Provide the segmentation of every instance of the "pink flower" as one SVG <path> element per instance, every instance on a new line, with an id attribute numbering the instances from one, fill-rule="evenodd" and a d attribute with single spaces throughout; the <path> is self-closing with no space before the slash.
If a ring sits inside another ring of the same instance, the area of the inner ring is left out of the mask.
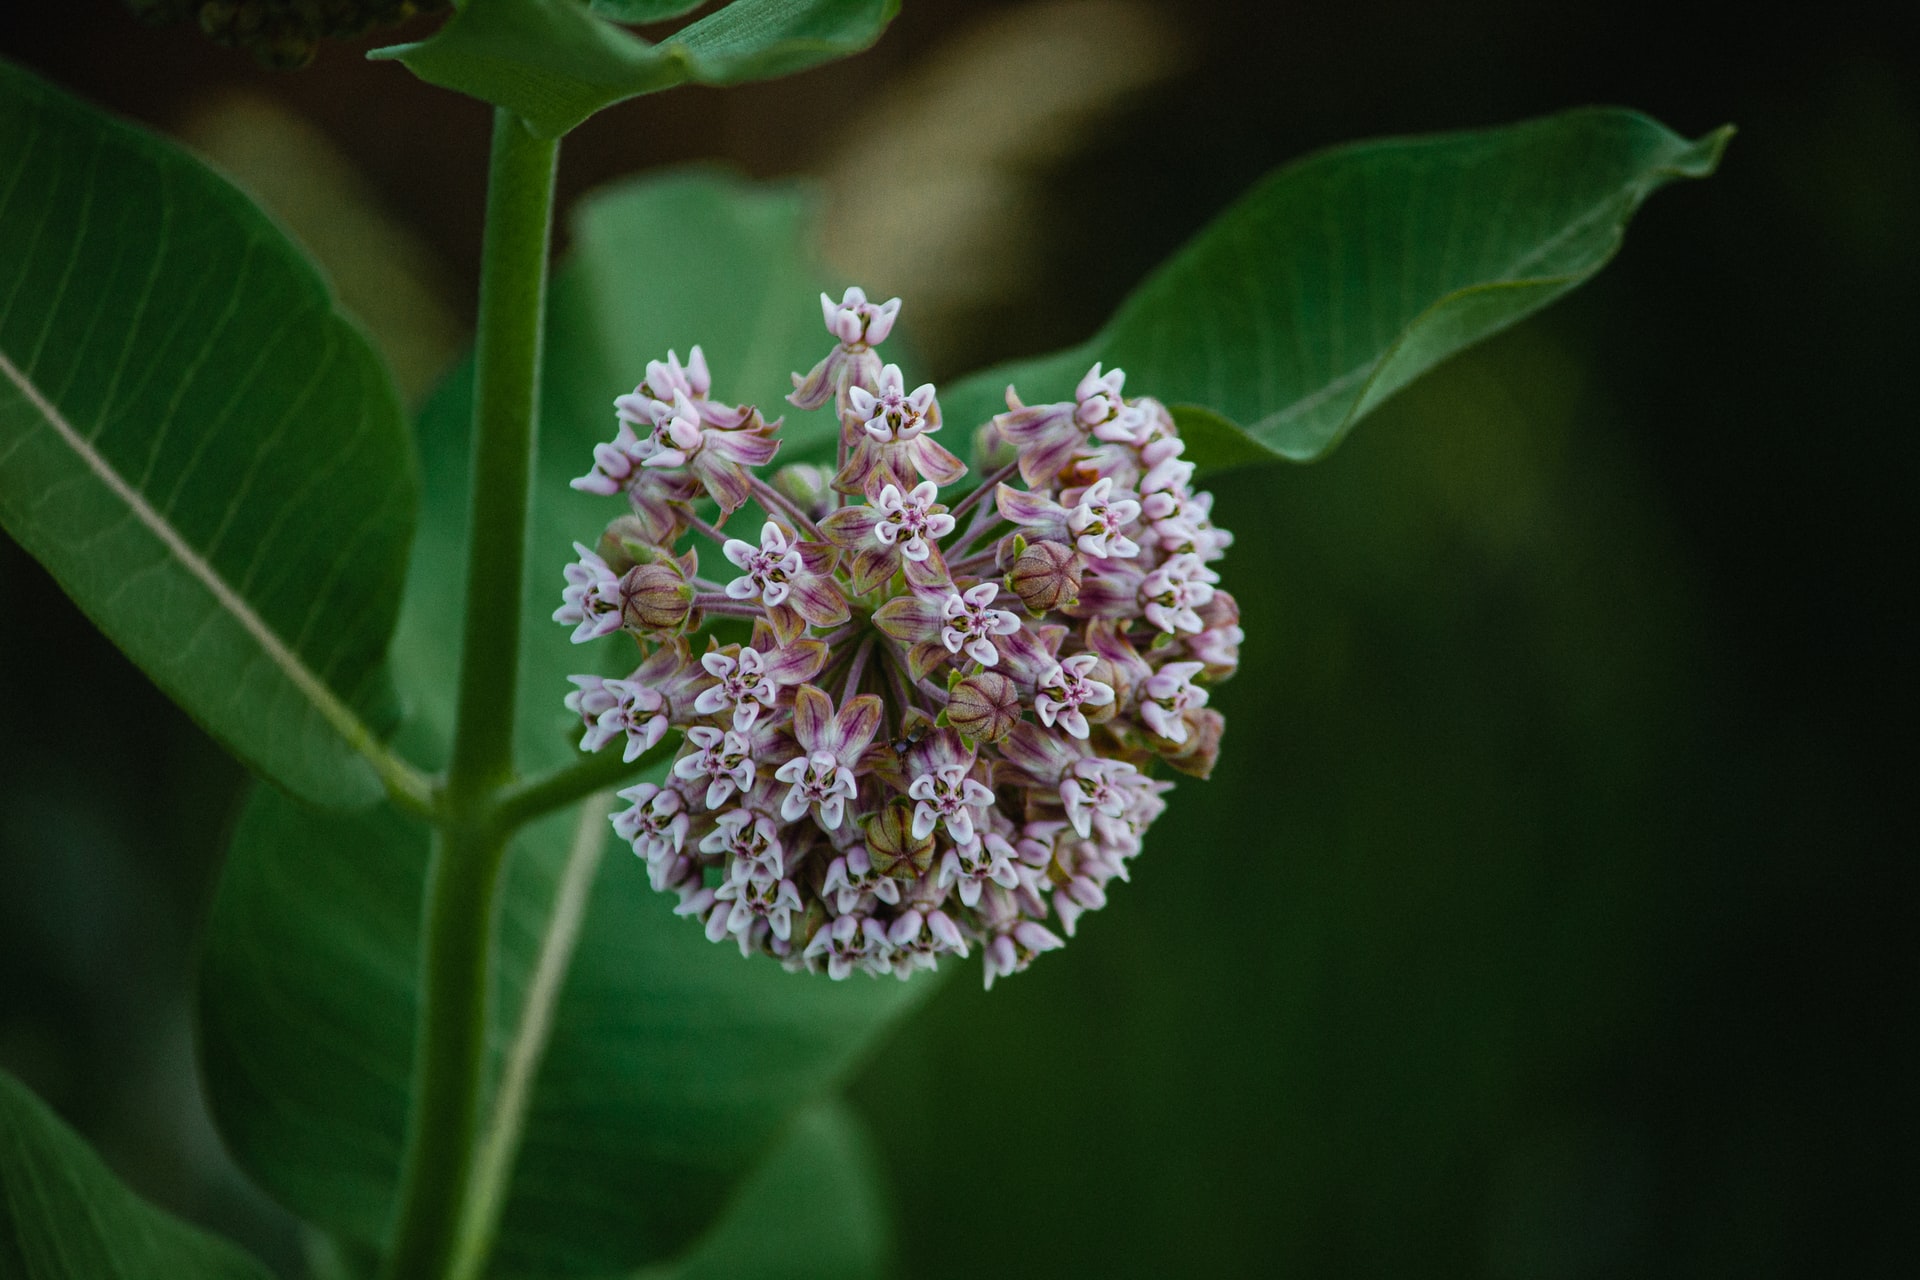
<path id="1" fill-rule="evenodd" d="M 630 808 L 613 816 L 613 828 L 649 866 L 679 854 L 688 833 L 690 821 L 679 793 L 650 783 L 641 783 L 618 792 L 619 797 L 629 801 Z"/>
<path id="2" fill-rule="evenodd" d="M 798 684 L 816 675 L 827 659 L 826 647 L 818 641 L 802 641 L 764 653 L 752 647 L 709 651 L 701 657 L 701 667 L 717 681 L 699 694 L 693 706 L 697 714 L 729 717 L 735 730 L 750 729 L 761 715 L 774 710 L 781 688 Z"/>
<path id="3" fill-rule="evenodd" d="M 766 521 L 762 528 L 759 548 L 739 539 L 729 539 L 724 545 L 724 554 L 728 560 L 744 571 L 742 575 L 729 582 L 725 589 L 728 597 L 738 600 L 759 599 L 769 606 L 782 604 L 791 592 L 791 580 L 803 572 L 803 563 L 798 550 L 774 521 Z"/>
<path id="4" fill-rule="evenodd" d="M 577 541 L 573 546 L 579 560 L 565 568 L 566 587 L 563 591 L 563 604 L 552 616 L 555 622 L 577 624 L 570 639 L 577 644 L 621 630 L 622 620 L 619 580 L 602 558 Z"/>
<path id="5" fill-rule="evenodd" d="M 1211 600 L 1218 575 L 1207 569 L 1197 556 L 1183 553 L 1172 557 L 1144 578 L 1138 589 L 1145 617 L 1164 632 L 1197 634 L 1205 628 L 1197 611 Z"/>
<path id="6" fill-rule="evenodd" d="M 985 832 L 979 839 L 957 843 L 944 854 L 939 868 L 937 882 L 941 888 L 957 887 L 962 904 L 969 907 L 977 906 L 984 886 L 993 883 L 1009 889 L 1019 887 L 1020 879 L 1015 868 L 1012 847 L 1003 837 Z"/>
<path id="7" fill-rule="evenodd" d="M 744 734 L 734 731 L 725 731 L 702 725 L 685 730 L 686 752 L 674 762 L 673 776 L 690 781 L 708 780 L 704 803 L 708 809 L 719 809 L 736 790 L 744 792 L 752 788 L 755 768 L 751 742 Z"/>
<path id="8" fill-rule="evenodd" d="M 850 385 L 869 385 L 878 378 L 881 364 L 871 350 L 890 334 L 902 304 L 897 297 L 879 305 L 869 303 L 863 290 L 849 286 L 841 303 L 835 304 L 828 294 L 819 295 L 827 330 L 838 339 L 836 346 L 808 375 L 793 375 L 794 390 L 787 399 L 801 410 L 817 409 L 832 399 L 844 398 Z"/>
<path id="9" fill-rule="evenodd" d="M 910 440 L 925 432 L 938 431 L 940 424 L 934 384 L 922 384 L 910 393 L 905 391 L 903 375 L 898 365 L 888 364 L 883 367 L 878 388 L 872 392 L 858 385 L 849 388 L 850 418 L 859 422 L 866 435 L 879 443 L 896 443 Z"/>
<path id="10" fill-rule="evenodd" d="M 1074 504 L 1066 520 L 1068 530 L 1075 538 L 1078 549 L 1087 555 L 1103 558 L 1132 558 L 1139 554 L 1139 547 L 1120 531 L 1137 518 L 1141 509 L 1139 502 L 1129 497 L 1114 495 L 1113 479 L 1108 476 L 1079 491 L 1070 490 L 1062 497 Z"/>
<path id="11" fill-rule="evenodd" d="M 1188 735 L 1183 713 L 1206 706 L 1208 693 L 1192 684 L 1192 679 L 1205 668 L 1203 662 L 1171 662 L 1161 667 L 1143 686 L 1139 711 L 1142 719 L 1155 734 L 1174 742 L 1185 742 Z"/>
<path id="12" fill-rule="evenodd" d="M 846 390 L 848 407 L 843 417 L 843 433 L 852 450 L 833 487 L 847 494 L 867 493 L 887 484 L 903 491 L 922 479 L 941 485 L 953 483 L 967 473 L 965 463 L 929 437 L 941 429 L 941 417 L 933 384 L 924 384 L 908 394 L 898 365 L 884 365 L 872 389 L 854 379 Z"/>
<path id="13" fill-rule="evenodd" d="M 780 879 L 786 874 L 784 852 L 778 834 L 778 825 L 769 817 L 745 808 L 736 808 L 722 813 L 717 820 L 715 828 L 701 840 L 699 847 L 703 853 L 720 855 L 726 859 L 729 878 Z"/>
<path id="14" fill-rule="evenodd" d="M 779 767 L 774 777 L 792 786 L 781 806 L 782 820 L 792 822 L 813 808 L 824 829 L 840 827 L 846 801 L 855 795 L 854 767 L 881 725 L 881 702 L 875 695 L 863 695 L 850 701 L 835 714 L 827 694 L 811 685 L 801 685 L 796 696 L 793 731 L 802 753 Z"/>
<path id="15" fill-rule="evenodd" d="M 877 346 L 889 336 L 901 308 L 901 299 L 893 298 L 882 304 L 870 304 L 863 289 L 851 285 L 846 290 L 840 303 L 835 304 L 825 292 L 819 295 L 826 327 L 845 346 Z"/>
<path id="16" fill-rule="evenodd" d="M 881 489 L 875 504 L 879 514 L 873 529 L 874 538 L 883 545 L 897 545 L 904 558 L 914 561 L 926 561 L 932 553 L 933 543 L 952 532 L 956 522 L 937 501 L 938 486 L 930 479 L 918 485 L 904 497 L 898 487 L 888 483 Z"/>
<path id="17" fill-rule="evenodd" d="M 809 958 L 825 958 L 830 976 L 837 980 L 846 978 L 856 965 L 873 971 L 885 964 L 892 950 L 884 924 L 870 916 L 848 914 L 839 917 L 816 933 L 803 953 Z"/>
<path id="18" fill-rule="evenodd" d="M 873 866 L 870 856 L 864 848 L 855 848 L 830 863 L 821 890 L 821 897 L 832 901 L 836 910 L 843 915 L 859 910 L 863 901 L 873 904 L 897 904 L 900 899 L 900 882 L 877 871 Z"/>
<path id="19" fill-rule="evenodd" d="M 1057 722 L 1076 738 L 1086 739 L 1090 733 L 1087 719 L 1080 709 L 1084 704 L 1099 708 L 1114 702 L 1114 691 L 1110 685 L 1090 677 L 1101 661 L 1096 653 L 1081 653 L 1051 664 L 1037 679 L 1034 706 L 1042 724 L 1050 727 Z"/>
<path id="20" fill-rule="evenodd" d="M 661 740 L 669 724 L 660 692 L 630 680 L 612 680 L 590 675 L 574 675 L 568 679 L 579 687 L 565 698 L 565 706 L 580 716 L 586 728 L 580 746 L 582 751 L 595 752 L 617 739 L 624 738 L 623 759 L 630 763 Z"/>
<path id="21" fill-rule="evenodd" d="M 940 638 L 950 654 L 959 654 L 964 649 L 967 656 L 984 666 L 995 666 L 1000 655 L 991 638 L 996 635 L 1009 635 L 1022 629 L 1018 617 L 1010 611 L 993 608 L 1000 589 L 997 583 L 985 582 L 965 590 L 949 592 L 942 604 L 943 625 Z"/>

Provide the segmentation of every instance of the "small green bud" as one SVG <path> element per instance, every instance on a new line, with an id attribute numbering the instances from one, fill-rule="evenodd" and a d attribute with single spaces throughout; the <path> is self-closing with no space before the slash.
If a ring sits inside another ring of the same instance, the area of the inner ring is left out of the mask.
<path id="1" fill-rule="evenodd" d="M 1022 714 L 1017 688 L 1011 679 L 995 672 L 985 671 L 966 678 L 954 686 L 945 713 L 948 722 L 956 731 L 976 741 L 994 742 L 1004 738 Z"/>
<path id="2" fill-rule="evenodd" d="M 916 838 L 913 834 L 912 806 L 904 799 L 896 798 L 867 821 L 864 829 L 867 853 L 874 869 L 894 879 L 913 880 L 926 873 L 931 866 L 935 843 L 932 835 Z"/>
<path id="3" fill-rule="evenodd" d="M 628 629 L 645 634 L 677 632 L 685 627 L 693 610 L 695 588 L 681 573 L 678 566 L 668 559 L 648 564 L 637 564 L 627 570 L 619 582 L 623 623 Z"/>
<path id="4" fill-rule="evenodd" d="M 1062 543 L 1043 541 L 1031 545 L 1018 555 L 1008 575 L 1007 584 L 1035 616 L 1073 604 L 1077 599 L 1086 566 L 1086 559 L 1079 551 Z"/>

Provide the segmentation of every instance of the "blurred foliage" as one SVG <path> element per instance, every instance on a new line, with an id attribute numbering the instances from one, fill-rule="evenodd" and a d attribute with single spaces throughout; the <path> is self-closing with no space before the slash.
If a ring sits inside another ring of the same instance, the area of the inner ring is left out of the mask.
<path id="1" fill-rule="evenodd" d="M 214 1280 L 266 1280 L 267 1271 L 227 1242 L 180 1223 L 132 1196 L 105 1167 L 98 1156 L 37 1098 L 6 1073 L 0 1071 L 0 1228 L 0 1275 L 9 1280 L 143 1280 L 148 1277 L 191 1276 Z"/>

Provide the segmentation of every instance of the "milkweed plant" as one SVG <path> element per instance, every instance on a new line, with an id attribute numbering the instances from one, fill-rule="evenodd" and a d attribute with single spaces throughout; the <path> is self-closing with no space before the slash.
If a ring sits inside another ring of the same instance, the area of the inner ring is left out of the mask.
<path id="1" fill-rule="evenodd" d="M 259 777 L 235 824 L 199 970 L 198 1045 L 212 1114 L 246 1172 L 306 1224 L 318 1273 L 416 1278 L 614 1274 L 671 1261 L 744 1275 L 881 1266 L 852 1224 L 874 1174 L 834 1080 L 947 973 L 971 964 L 989 989 L 1079 935 L 1124 881 L 1150 912 L 1156 876 L 1181 873 L 1154 824 L 1232 759 L 1230 676 L 1261 652 L 1235 602 L 1264 591 L 1261 565 L 1232 563 L 1232 536 L 1204 481 L 1218 471 L 1322 457 L 1369 411 L 1439 361 L 1547 304 L 1601 269 L 1652 190 L 1713 171 L 1730 129 L 1690 141 L 1629 110 L 1593 107 L 1497 129 L 1346 144 L 1269 174 L 1138 286 L 1080 345 L 935 383 L 913 374 L 913 307 L 875 280 L 834 280 L 811 256 L 809 194 L 701 170 L 640 178 L 581 201 L 570 255 L 549 278 L 559 140 L 593 114 L 640 94 L 779 77 L 862 51 L 883 34 L 898 0 L 464 0 L 426 38 L 372 53 L 495 109 L 474 349 L 410 425 L 383 362 L 301 251 L 249 197 L 178 147 L 0 63 L 0 521 L 120 649 Z M 0 1251 L 34 1275 L 266 1275 L 253 1258 L 139 1201 L 29 1092 L 0 1076 Z M 186 19 L 277 66 L 305 62 L 318 41 L 448 5 L 132 0 L 149 20 Z M 628 27 L 698 11 L 675 35 L 649 42 Z"/>

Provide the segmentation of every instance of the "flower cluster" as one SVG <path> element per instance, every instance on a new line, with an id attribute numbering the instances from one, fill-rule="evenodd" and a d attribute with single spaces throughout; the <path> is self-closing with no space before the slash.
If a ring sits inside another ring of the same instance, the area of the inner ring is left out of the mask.
<path id="1" fill-rule="evenodd" d="M 1172 783 L 1154 776 L 1158 765 L 1205 778 L 1217 756 L 1223 723 L 1207 691 L 1237 667 L 1238 609 L 1213 570 L 1232 538 L 1213 524 L 1172 418 L 1156 400 L 1124 396 L 1122 371 L 1092 367 L 1068 402 L 1027 406 L 1008 388 L 1008 409 L 982 431 L 988 474 L 966 489 L 967 466 L 937 440 L 943 422 L 934 386 L 913 387 L 875 352 L 894 326 L 899 300 L 875 305 L 858 288 L 820 302 L 834 347 L 787 398 L 799 410 L 833 406 L 839 425 L 836 469 L 796 465 L 763 480 L 783 424 L 714 399 L 702 350 L 650 364 L 638 388 L 614 402 L 620 427 L 575 488 L 628 500 L 594 550 L 578 543 L 556 619 L 580 642 L 623 631 L 638 641 L 642 658 L 624 679 L 576 676 L 565 704 L 581 718 L 584 751 L 619 746 L 631 761 L 677 730 L 678 749 L 666 779 L 628 787 L 612 824 L 645 864 L 651 883 L 719 940 L 839 979 L 857 969 L 900 976 L 981 949 L 987 986 L 1061 943 L 1127 872 Z M 751 502 L 750 536 L 733 537 L 721 526 Z M 689 639 L 710 621 L 738 638 Z"/>

